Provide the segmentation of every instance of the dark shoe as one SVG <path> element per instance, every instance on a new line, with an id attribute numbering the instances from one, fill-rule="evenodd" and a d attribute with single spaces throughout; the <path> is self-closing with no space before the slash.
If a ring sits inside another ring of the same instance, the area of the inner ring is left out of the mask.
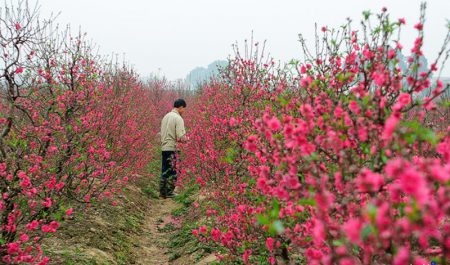
<path id="1" fill-rule="evenodd" d="M 159 197 L 162 199 L 166 199 L 167 197 L 168 196 L 164 194 L 160 194 Z"/>
<path id="2" fill-rule="evenodd" d="M 175 198 L 173 197 L 178 196 L 178 194 L 174 192 L 168 194 L 167 193 L 166 198 Z"/>

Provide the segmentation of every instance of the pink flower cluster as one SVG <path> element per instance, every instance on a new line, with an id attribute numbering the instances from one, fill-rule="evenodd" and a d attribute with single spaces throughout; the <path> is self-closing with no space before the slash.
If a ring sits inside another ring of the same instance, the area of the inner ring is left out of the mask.
<path id="1" fill-rule="evenodd" d="M 238 260 L 246 264 L 254 264 L 264 259 L 271 265 L 281 259 L 286 262 L 316 264 L 427 264 L 431 260 L 442 261 L 450 259 L 450 227 L 449 223 L 450 203 L 450 131 L 435 115 L 431 107 L 426 114 L 420 107 L 437 101 L 442 90 L 439 81 L 432 85 L 429 73 L 421 74 L 414 72 L 416 60 L 409 61 L 407 69 L 400 69 L 396 55 L 400 50 L 397 39 L 389 45 L 382 45 L 381 35 L 374 33 L 367 38 L 358 38 L 357 32 L 351 32 L 342 40 L 349 49 L 344 53 L 332 45 L 337 42 L 327 38 L 325 29 L 324 46 L 325 53 L 318 58 L 307 56 L 307 62 L 295 66 L 296 73 L 292 75 L 292 69 L 277 68 L 272 64 L 261 64 L 257 56 L 250 58 L 236 57 L 222 73 L 222 79 L 204 86 L 189 120 L 191 139 L 183 148 L 185 156 L 181 164 L 181 184 L 201 185 L 199 190 L 206 199 L 197 201 L 195 211 L 203 211 L 208 217 L 194 233 L 201 241 L 217 244 L 226 248 L 227 254 L 219 256 L 229 263 Z M 417 94 L 426 89 L 433 89 L 433 98 L 420 99 Z M 422 41 L 416 41 L 414 54 L 421 54 Z M 405 21 L 401 20 L 390 25 L 397 30 Z M 381 23 L 390 23 L 385 13 L 381 13 Z M 436 121 L 436 127 L 424 122 L 426 118 Z M 415 26 L 422 37 L 422 23 Z M 387 36 L 393 37 L 395 31 L 386 31 Z M 365 39 L 375 40 L 365 44 Z"/>

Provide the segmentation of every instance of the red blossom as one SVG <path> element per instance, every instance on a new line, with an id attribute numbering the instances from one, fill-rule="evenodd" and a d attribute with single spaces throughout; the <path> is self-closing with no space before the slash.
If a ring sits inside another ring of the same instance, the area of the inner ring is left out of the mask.
<path id="1" fill-rule="evenodd" d="M 18 67 L 15 71 L 16 75 L 17 74 L 23 73 L 24 69 L 23 67 Z"/>

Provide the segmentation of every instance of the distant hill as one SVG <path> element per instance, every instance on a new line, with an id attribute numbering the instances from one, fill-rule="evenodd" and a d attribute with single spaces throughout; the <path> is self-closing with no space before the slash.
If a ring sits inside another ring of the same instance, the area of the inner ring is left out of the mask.
<path id="1" fill-rule="evenodd" d="M 208 65 L 205 69 L 205 67 L 197 67 L 190 72 L 186 77 L 185 79 L 186 83 L 191 87 L 189 88 L 195 88 L 199 85 L 210 79 L 212 77 L 218 75 L 219 71 L 218 69 L 221 67 L 225 67 L 228 63 L 227 61 L 223 60 L 216 60 Z"/>

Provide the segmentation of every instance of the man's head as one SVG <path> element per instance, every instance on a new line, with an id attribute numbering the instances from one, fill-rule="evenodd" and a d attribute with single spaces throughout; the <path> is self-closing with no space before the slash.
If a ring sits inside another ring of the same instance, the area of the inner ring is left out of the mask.
<path id="1" fill-rule="evenodd" d="M 186 100 L 179 98 L 181 99 L 177 99 L 174 103 L 174 108 L 176 108 L 178 112 L 179 112 L 181 116 L 182 115 L 184 111 L 187 106 L 186 102 L 184 101 Z"/>

